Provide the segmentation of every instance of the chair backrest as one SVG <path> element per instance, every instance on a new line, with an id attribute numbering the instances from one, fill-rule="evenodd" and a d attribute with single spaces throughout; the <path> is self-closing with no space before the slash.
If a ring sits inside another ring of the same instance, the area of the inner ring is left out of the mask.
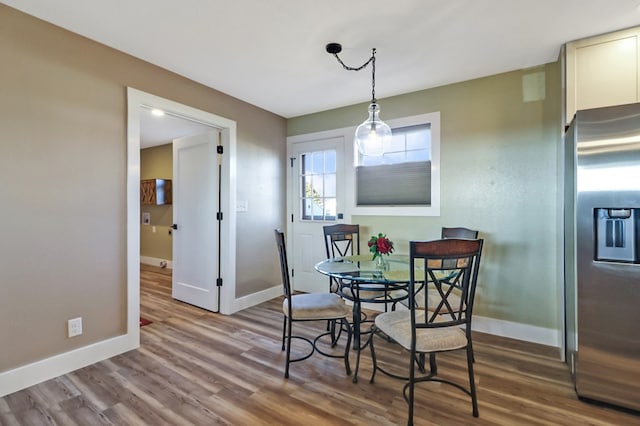
<path id="1" fill-rule="evenodd" d="M 444 239 L 451 238 L 474 239 L 478 239 L 478 231 L 470 229 L 463 227 L 442 227 L 441 232 L 441 238 Z"/>
<path id="2" fill-rule="evenodd" d="M 469 334 L 479 266 L 483 243 L 483 239 L 442 239 L 433 241 L 410 241 L 410 285 L 414 288 L 418 288 L 424 285 L 436 291 L 410 292 L 409 305 L 411 311 L 412 333 L 415 340 L 415 328 L 430 328 L 465 325 Z M 424 297 L 424 301 L 417 301 L 416 297 Z M 436 300 L 428 301 L 428 297 L 435 297 Z M 427 308 L 431 304 L 435 309 Z"/>
<path id="3" fill-rule="evenodd" d="M 359 224 L 336 224 L 334 225 L 328 225 L 323 227 L 326 252 L 327 258 L 341 257 L 351 255 L 356 255 L 360 254 L 360 241 Z"/>
<path id="4" fill-rule="evenodd" d="M 290 300 L 288 306 L 291 307 L 291 287 L 290 280 L 287 257 L 285 242 L 285 236 L 283 232 L 279 229 L 275 229 L 275 238 L 278 251 L 282 277 L 283 293 L 286 298 Z"/>

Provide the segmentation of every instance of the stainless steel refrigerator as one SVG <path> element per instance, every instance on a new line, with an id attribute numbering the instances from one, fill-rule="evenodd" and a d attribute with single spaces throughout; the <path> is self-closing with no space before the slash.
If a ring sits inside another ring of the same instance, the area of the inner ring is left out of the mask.
<path id="1" fill-rule="evenodd" d="M 626 105 L 578 111 L 565 135 L 565 194 L 565 263 L 566 339 L 567 359 L 572 371 L 578 396 L 640 411 L 640 108 L 640 104 Z"/>

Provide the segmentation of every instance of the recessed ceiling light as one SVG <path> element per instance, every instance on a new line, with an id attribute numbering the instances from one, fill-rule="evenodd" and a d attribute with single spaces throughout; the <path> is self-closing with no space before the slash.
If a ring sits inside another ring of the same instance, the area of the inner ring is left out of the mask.
<path id="1" fill-rule="evenodd" d="M 165 112 L 163 110 L 157 109 L 153 109 L 152 108 L 151 113 L 156 116 L 161 116 L 165 115 Z"/>

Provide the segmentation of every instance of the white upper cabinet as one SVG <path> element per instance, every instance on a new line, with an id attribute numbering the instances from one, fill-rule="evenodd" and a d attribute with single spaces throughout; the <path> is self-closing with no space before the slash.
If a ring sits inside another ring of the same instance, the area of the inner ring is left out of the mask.
<path id="1" fill-rule="evenodd" d="M 640 93 L 638 83 L 640 76 L 640 61 L 639 48 L 640 28 L 626 30 L 571 42 L 566 44 L 566 123 L 568 124 L 577 110 L 640 102 Z"/>

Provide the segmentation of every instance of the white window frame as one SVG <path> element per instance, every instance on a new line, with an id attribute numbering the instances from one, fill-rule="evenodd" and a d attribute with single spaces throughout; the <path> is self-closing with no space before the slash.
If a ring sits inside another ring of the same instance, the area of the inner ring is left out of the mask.
<path id="1" fill-rule="evenodd" d="M 334 148 L 324 148 L 302 153 L 298 162 L 298 166 L 296 170 L 300 187 L 304 192 L 304 194 L 298 194 L 298 204 L 299 212 L 298 216 L 300 221 L 309 222 L 320 222 L 335 223 L 338 219 L 338 212 L 334 209 L 334 216 L 327 216 L 324 203 L 331 198 L 337 207 L 338 201 L 338 189 L 336 183 L 336 176 L 342 171 L 337 169 L 339 166 L 337 158 L 337 150 Z M 306 210 L 303 206 L 303 200 L 315 197 L 308 197 L 306 191 L 303 186 L 302 182 L 314 175 L 318 175 L 322 176 L 323 182 L 322 194 L 317 197 L 322 199 L 323 205 L 323 210 L 322 219 L 318 219 L 316 215 L 311 214 L 310 218 L 306 218 L 305 214 Z M 313 174 L 306 173 L 302 175 L 302 169 L 304 162 L 302 157 L 311 154 L 322 153 L 323 157 L 323 170 L 319 174 L 315 169 Z M 329 150 L 333 152 L 335 157 L 335 170 L 331 173 L 327 173 L 325 164 L 326 154 Z M 333 196 L 326 196 L 327 191 L 324 186 L 326 176 L 331 174 L 334 176 L 333 192 Z"/>
<path id="2" fill-rule="evenodd" d="M 352 149 L 346 149 L 345 164 L 351 164 L 352 170 L 345 174 L 345 185 L 347 189 L 347 202 L 353 215 L 401 216 L 440 216 L 440 112 L 433 112 L 424 114 L 385 121 L 392 129 L 420 125 L 429 124 L 431 132 L 431 206 L 357 206 L 356 201 L 356 178 L 354 165 L 357 153 L 354 141 L 354 132 L 350 137 Z"/>

